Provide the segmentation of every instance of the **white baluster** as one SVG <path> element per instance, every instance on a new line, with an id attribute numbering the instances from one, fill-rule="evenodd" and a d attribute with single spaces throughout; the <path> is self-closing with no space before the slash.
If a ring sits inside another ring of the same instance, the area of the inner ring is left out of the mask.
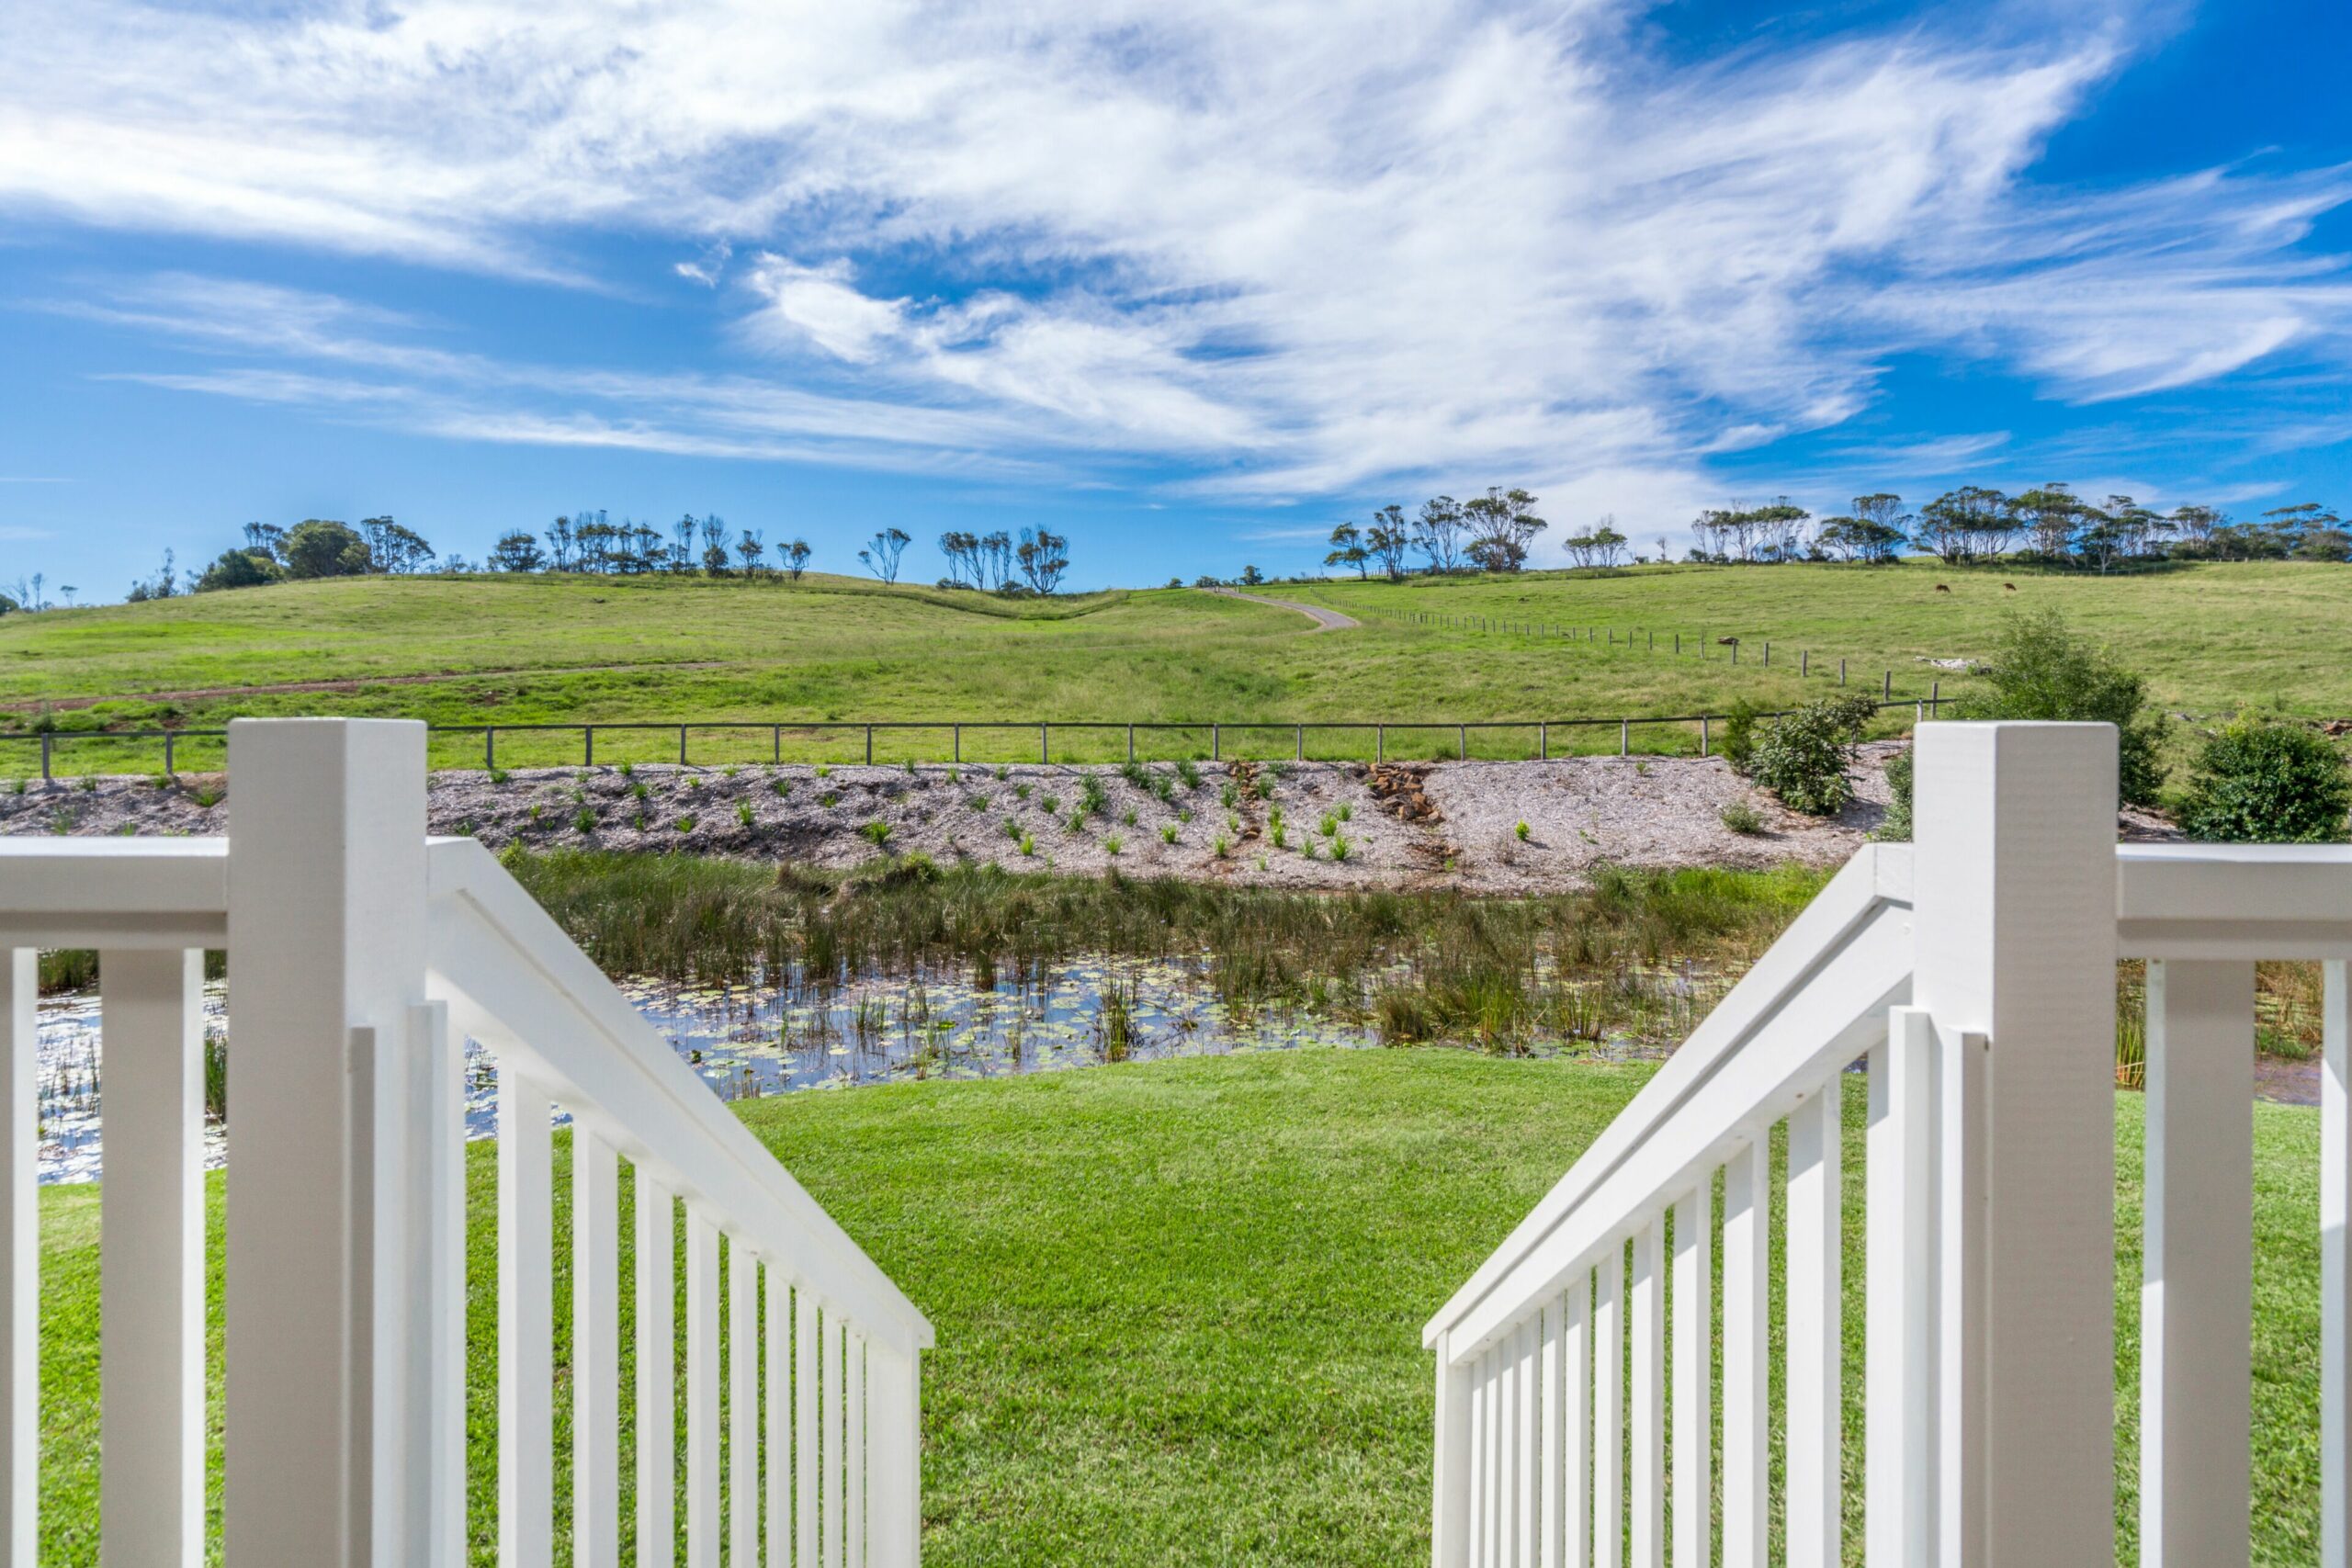
<path id="1" fill-rule="evenodd" d="M 1593 1326 L 1596 1359 L 1593 1472 L 1593 1562 L 1596 1568 L 1620 1568 L 1623 1544 L 1623 1247 L 1612 1241 L 1603 1254 L 1595 1271 Z"/>
<path id="2" fill-rule="evenodd" d="M 1567 1395 L 1565 1406 L 1565 1466 L 1563 1523 L 1565 1562 L 1568 1568 L 1584 1568 L 1590 1562 L 1591 1507 L 1592 1376 L 1589 1275 L 1579 1273 L 1570 1283 L 1564 1301 L 1564 1347 Z"/>
<path id="3" fill-rule="evenodd" d="M 791 1561 L 792 1497 L 791 1393 L 792 1340 L 789 1277 L 781 1264 L 772 1259 L 763 1267 L 764 1292 L 763 1303 L 765 1361 L 766 1552 L 767 1568 L 786 1568 Z"/>
<path id="4" fill-rule="evenodd" d="M 1723 1568 L 1765 1568 L 1769 1533 L 1768 1444 L 1769 1247 L 1769 1140 L 1762 1132 L 1726 1163 L 1723 1240 Z"/>
<path id="5" fill-rule="evenodd" d="M 687 1326 L 686 1539 L 688 1568 L 718 1568 L 721 1554 L 719 1365 L 719 1235 L 714 1218 L 692 1199 L 686 1205 L 686 1297 Z"/>
<path id="6" fill-rule="evenodd" d="M 551 1102 L 546 1091 L 509 1066 L 502 1065 L 498 1082 L 499 1189 L 499 1559 L 502 1568 L 542 1568 L 552 1561 L 553 1373 Z"/>
<path id="7" fill-rule="evenodd" d="M 1713 1243 L 1712 1176 L 1674 1204 L 1672 1385 L 1674 1504 L 1672 1560 L 1679 1566 L 1711 1562 L 1712 1465 L 1713 1298 L 1710 1266 Z"/>
<path id="8" fill-rule="evenodd" d="M 1540 1460 L 1538 1363 L 1541 1324 L 1532 1318 L 1518 1330 L 1519 1351 L 1517 1364 L 1519 1421 L 1515 1438 L 1515 1480 L 1517 1502 L 1517 1545 L 1515 1562 L 1524 1568 L 1535 1568 L 1541 1504 L 1538 1465 Z"/>
<path id="9" fill-rule="evenodd" d="M 1630 1478 L 1630 1559 L 1634 1568 L 1662 1568 L 1664 1546 L 1663 1517 L 1664 1258 L 1660 1220 L 1653 1219 L 1637 1230 L 1634 1240 L 1629 1325 L 1632 1337 L 1630 1407 L 1632 1468 Z"/>
<path id="10" fill-rule="evenodd" d="M 2250 962 L 2165 962 L 2147 964 L 2143 1282 L 2142 1292 L 2141 1549 L 2143 1563 L 2186 1568 L 2230 1568 L 2250 1561 L 2250 1399 L 2255 969 Z"/>
<path id="11" fill-rule="evenodd" d="M 822 1324 L 822 1389 L 823 1427 L 821 1450 L 823 1562 L 826 1568 L 843 1568 L 846 1540 L 844 1487 L 846 1472 L 845 1325 L 838 1314 L 827 1312 Z"/>
<path id="12" fill-rule="evenodd" d="M 637 1568 L 670 1568 L 674 1560 L 675 1325 L 674 1321 L 675 1221 L 673 1194 L 641 1163 L 635 1171 L 636 1410 Z"/>
<path id="13" fill-rule="evenodd" d="M 1498 1343 L 1495 1352 L 1498 1399 L 1497 1465 L 1497 1561 L 1506 1568 L 1518 1568 L 1518 1486 L 1521 1457 L 1517 1441 L 1520 1424 L 1519 1342 L 1516 1329 Z"/>
<path id="14" fill-rule="evenodd" d="M 1865 1515 L 1868 1562 L 1926 1567 L 1934 1549 L 1937 1352 L 1934 1337 L 1938 1213 L 1932 1157 L 1936 1044 L 1931 1019 L 1918 1008 L 1890 1009 L 1887 1037 L 1870 1055 L 1866 1190 Z"/>
<path id="15" fill-rule="evenodd" d="M 38 955 L 34 949 L 6 949 L 0 968 L 0 1558 L 12 1563 L 35 1562 L 40 1435 L 38 1403 L 38 1115 L 36 1032 Z"/>
<path id="16" fill-rule="evenodd" d="M 412 1010 L 411 1034 L 419 1053 L 413 1089 L 424 1122 L 414 1145 L 423 1150 L 424 1168 L 414 1181 L 420 1214 L 424 1215 L 424 1268 L 414 1284 L 424 1331 L 426 1413 L 415 1434 L 420 1463 L 430 1479 L 424 1535 L 426 1561 L 437 1568 L 458 1568 L 468 1562 L 468 1199 L 465 1042 L 454 1036 L 446 1003 L 431 1001 Z"/>
<path id="17" fill-rule="evenodd" d="M 2324 972 L 2320 1199 L 2323 1364 L 2322 1380 L 2322 1568 L 2352 1568 L 2352 980 L 2344 959 L 2326 962 Z"/>
<path id="18" fill-rule="evenodd" d="M 819 1367 L 820 1344 L 818 1299 L 805 1287 L 794 1292 L 795 1435 L 794 1453 L 796 1568 L 817 1568 L 820 1553 L 820 1474 L 819 1447 Z"/>
<path id="19" fill-rule="evenodd" d="M 1492 1465 L 1491 1441 L 1488 1419 L 1490 1395 L 1485 1358 L 1481 1356 L 1471 1364 L 1469 1405 L 1471 1430 L 1469 1470 L 1469 1495 L 1468 1561 L 1477 1568 L 1486 1568 L 1491 1560 L 1487 1552 L 1490 1535 L 1487 1505 L 1487 1490 Z"/>
<path id="20" fill-rule="evenodd" d="M 739 1235 L 728 1238 L 729 1526 L 729 1561 L 737 1564 L 756 1564 L 758 1558 L 760 1507 L 758 1430 L 759 1370 L 757 1259 Z"/>
<path id="21" fill-rule="evenodd" d="M 572 1309 L 573 1562 L 581 1568 L 616 1568 L 618 1562 L 619 1412 L 618 1162 L 615 1145 L 589 1123 L 575 1119 L 572 1136 Z"/>
<path id="22" fill-rule="evenodd" d="M 1547 1303 L 1542 1312 L 1538 1377 L 1540 1422 L 1538 1450 L 1540 1508 L 1537 1562 L 1540 1568 L 1564 1568 L 1564 1539 L 1567 1379 L 1566 1343 L 1565 1297 Z"/>
<path id="23" fill-rule="evenodd" d="M 107 1171 L 102 1193 L 101 1371 L 102 1399 L 101 1556 L 107 1563 L 196 1566 L 203 1562 L 205 1303 L 204 1298 L 202 953 L 198 951 L 107 951 L 100 962 Z"/>
<path id="24" fill-rule="evenodd" d="M 869 1561 L 882 1568 L 914 1568 L 920 1558 L 921 1447 L 920 1362 L 917 1357 L 869 1342 L 866 1348 L 869 1474 L 867 1496 Z"/>
<path id="25" fill-rule="evenodd" d="M 1470 1562 L 1470 1525 L 1474 1490 L 1472 1455 L 1474 1434 L 1471 1371 L 1453 1362 L 1450 1336 L 1441 1335 L 1435 1348 L 1435 1427 L 1432 1472 L 1432 1568 L 1468 1568 Z"/>
<path id="26" fill-rule="evenodd" d="M 845 1450 L 848 1472 L 846 1505 L 846 1557 L 849 1568 L 865 1568 L 865 1483 L 867 1458 L 865 1435 L 865 1342 L 863 1337 L 853 1334 L 846 1337 L 846 1392 L 847 1419 Z"/>
<path id="27" fill-rule="evenodd" d="M 1836 1077 L 1802 1101 L 1789 1117 L 1786 1227 L 1786 1540 L 1791 1568 L 1835 1568 L 1841 1555 L 1841 1079 Z"/>

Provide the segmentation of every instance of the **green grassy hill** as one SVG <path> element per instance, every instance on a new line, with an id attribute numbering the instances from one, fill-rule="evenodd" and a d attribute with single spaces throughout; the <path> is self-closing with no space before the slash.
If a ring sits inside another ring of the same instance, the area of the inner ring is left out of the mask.
<path id="1" fill-rule="evenodd" d="M 1737 696 L 1776 706 L 1825 688 L 1843 657 L 1857 686 L 1877 686 L 1890 669 L 1899 695 L 1958 690 L 1966 679 L 1919 661 L 1981 655 L 2007 609 L 2053 605 L 2120 649 L 2173 709 L 2214 716 L 2254 703 L 2313 716 L 2352 714 L 2352 663 L 2340 650 L 2352 614 L 2352 570 L 2305 564 L 2201 565 L 2107 579 L 1911 564 L 1891 569 L 1676 567 L 1385 583 L 1328 582 L 1269 591 L 1347 610 L 1363 626 L 1318 634 L 1295 612 L 1188 590 L 1111 592 L 1039 603 L 821 577 L 794 584 L 653 578 L 422 578 L 333 581 L 0 619 L 0 737 L 45 722 L 71 732 L 147 726 L 212 727 L 241 714 L 404 715 L 445 724 L 728 720 L 1421 721 L 1717 712 Z M 1589 641 L 1428 623 L 1417 615 L 1574 626 L 1602 634 Z M 145 753 L 81 742 L 60 753 L 62 769 L 153 766 Z M 502 758 L 517 763 L 577 758 L 577 734 L 535 747 L 522 735 L 502 742 Z M 944 757 L 944 733 L 891 739 L 889 756 Z M 1663 730 L 1634 737 L 1637 750 L 1688 750 L 1696 735 Z M 967 757 L 1035 745 L 1030 736 L 967 737 Z M 1532 734 L 1485 738 L 1483 755 L 1533 750 Z M 23 773 L 34 750 L 0 746 L 0 773 Z M 1271 734 L 1226 741 L 1279 755 L 1292 738 Z M 1417 755 L 1453 744 L 1435 735 L 1397 740 Z M 599 740 L 600 761 L 630 755 L 628 737 Z M 1614 750 L 1611 729 L 1587 733 L 1585 744 Z M 743 737 L 745 756 L 764 755 L 767 737 Z M 639 749 L 652 757 L 675 742 L 647 737 Z M 474 752 L 472 743 L 449 741 L 445 761 Z M 1105 735 L 1091 750 L 1108 757 L 1123 743 Z M 1715 638 L 1742 638 L 1738 665 Z M 1164 747 L 1205 750 L 1206 733 Z M 812 737 L 788 754 L 824 755 Z"/>

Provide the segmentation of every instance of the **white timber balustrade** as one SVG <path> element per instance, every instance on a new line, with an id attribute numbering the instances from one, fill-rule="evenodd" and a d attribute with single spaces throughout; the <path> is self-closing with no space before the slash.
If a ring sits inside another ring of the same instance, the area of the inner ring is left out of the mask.
<path id="1" fill-rule="evenodd" d="M 494 1493 L 503 1568 L 538 1568 L 555 1559 L 560 1527 L 582 1568 L 730 1563 L 735 1568 L 910 1568 L 920 1558 L 920 1358 L 933 1336 L 923 1317 L 479 843 L 424 834 L 424 727 L 394 721 L 264 720 L 232 724 L 226 839 L 0 840 L 0 1562 L 32 1564 L 40 1535 L 36 994 L 40 949 L 98 951 L 106 1148 L 100 1241 L 101 1561 L 110 1565 L 204 1562 L 208 1376 L 224 1387 L 223 1561 L 369 1568 L 469 1562 L 468 1493 Z M 206 1367 L 202 988 L 207 951 L 228 954 L 229 1098 L 236 1122 L 268 1134 L 232 1141 L 227 1205 L 224 1367 Z M 496 1258 L 497 1474 L 469 1474 L 467 1426 L 468 1257 Z M 466 1197 L 466 1041 L 487 1050 L 498 1089 L 496 1247 L 469 1252 Z M 557 1257 L 569 1244 L 571 1447 L 555 1451 Z M 570 1234 L 557 1233 L 556 1142 L 570 1139 Z M 632 1292 L 634 1381 L 623 1383 L 623 1293 Z M 558 1517 L 558 1465 L 570 1463 L 569 1510 Z"/>
<path id="2" fill-rule="evenodd" d="M 1426 1326 L 1437 1366 L 1431 1558 L 1438 1568 L 1652 1568 L 1695 1563 L 2004 1568 L 2115 1559 L 2115 1004 L 2119 959 L 2146 964 L 2146 1079 L 2138 1474 L 2138 1562 L 2193 1568 L 2250 1562 L 2255 963 L 2293 959 L 2324 965 L 2320 1175 L 2322 1388 L 2319 1452 L 2323 1568 L 2346 1568 L 2352 1477 L 2352 848 L 2117 844 L 2115 732 L 2098 725 L 1927 723 L 1917 731 L 1915 843 L 1861 850 Z M 1845 1235 L 1860 1222 L 1860 1289 L 1847 1278 Z M 1863 1476 L 1856 1552 L 1843 1477 Z M 1849 1376 L 1864 1391 L 1858 1421 L 1845 1408 Z"/>

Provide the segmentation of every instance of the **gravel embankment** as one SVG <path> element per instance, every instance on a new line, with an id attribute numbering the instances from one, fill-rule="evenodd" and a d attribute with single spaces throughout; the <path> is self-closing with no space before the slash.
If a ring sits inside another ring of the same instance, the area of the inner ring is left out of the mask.
<path id="1" fill-rule="evenodd" d="M 431 830 L 472 834 L 491 845 L 684 851 L 847 867 L 882 854 L 920 851 L 940 861 L 989 861 L 1010 868 L 1164 874 L 1296 887 L 1453 886 L 1484 893 L 1544 890 L 1574 886 L 1597 864 L 1759 866 L 1792 859 L 1830 864 L 1848 857 L 1879 819 L 1886 796 L 1882 766 L 1890 746 L 1871 747 L 1856 771 L 1860 799 L 1838 818 L 1820 820 L 1784 811 L 1716 760 L 1598 758 L 1550 761 L 1406 764 L 1200 764 L 1190 786 L 1171 764 L 1152 764 L 1140 785 L 1114 768 L 1057 765 L 885 767 L 604 768 L 435 773 L 428 799 Z M 103 778 L 0 795 L 0 833 L 225 833 L 231 807 L 221 778 L 188 776 L 164 786 L 149 777 Z M 1742 798 L 1758 807 L 1766 830 L 1743 837 L 1722 825 L 1722 807 Z M 1101 808 L 1073 825 L 1090 775 L 1102 791 Z"/>

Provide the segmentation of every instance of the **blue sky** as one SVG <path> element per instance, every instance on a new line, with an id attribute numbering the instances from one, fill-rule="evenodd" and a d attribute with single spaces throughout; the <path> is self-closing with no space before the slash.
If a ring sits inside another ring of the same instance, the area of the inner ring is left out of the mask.
<path id="1" fill-rule="evenodd" d="M 550 7 L 507 0 L 327 5 L 34 0 L 0 9 L 0 581 L 33 573 L 112 599 L 172 547 L 186 565 L 215 554 L 245 521 L 394 514 L 443 548 L 479 558 L 500 531 L 587 507 L 667 523 L 686 510 L 814 544 L 818 567 L 853 570 L 858 541 L 888 524 L 917 536 L 910 570 L 933 576 L 938 531 L 1044 524 L 1071 536 L 1079 586 L 1312 564 L 1331 525 L 1392 501 L 1516 483 L 1538 491 L 1555 538 L 1608 513 L 1646 550 L 1707 506 L 1785 493 L 1824 513 L 1860 491 L 2064 481 L 2161 505 L 2351 502 L 2352 14 L 2339 0 L 2218 5 L 1432 5 L 1396 0 L 818 6 L 760 0 Z"/>

